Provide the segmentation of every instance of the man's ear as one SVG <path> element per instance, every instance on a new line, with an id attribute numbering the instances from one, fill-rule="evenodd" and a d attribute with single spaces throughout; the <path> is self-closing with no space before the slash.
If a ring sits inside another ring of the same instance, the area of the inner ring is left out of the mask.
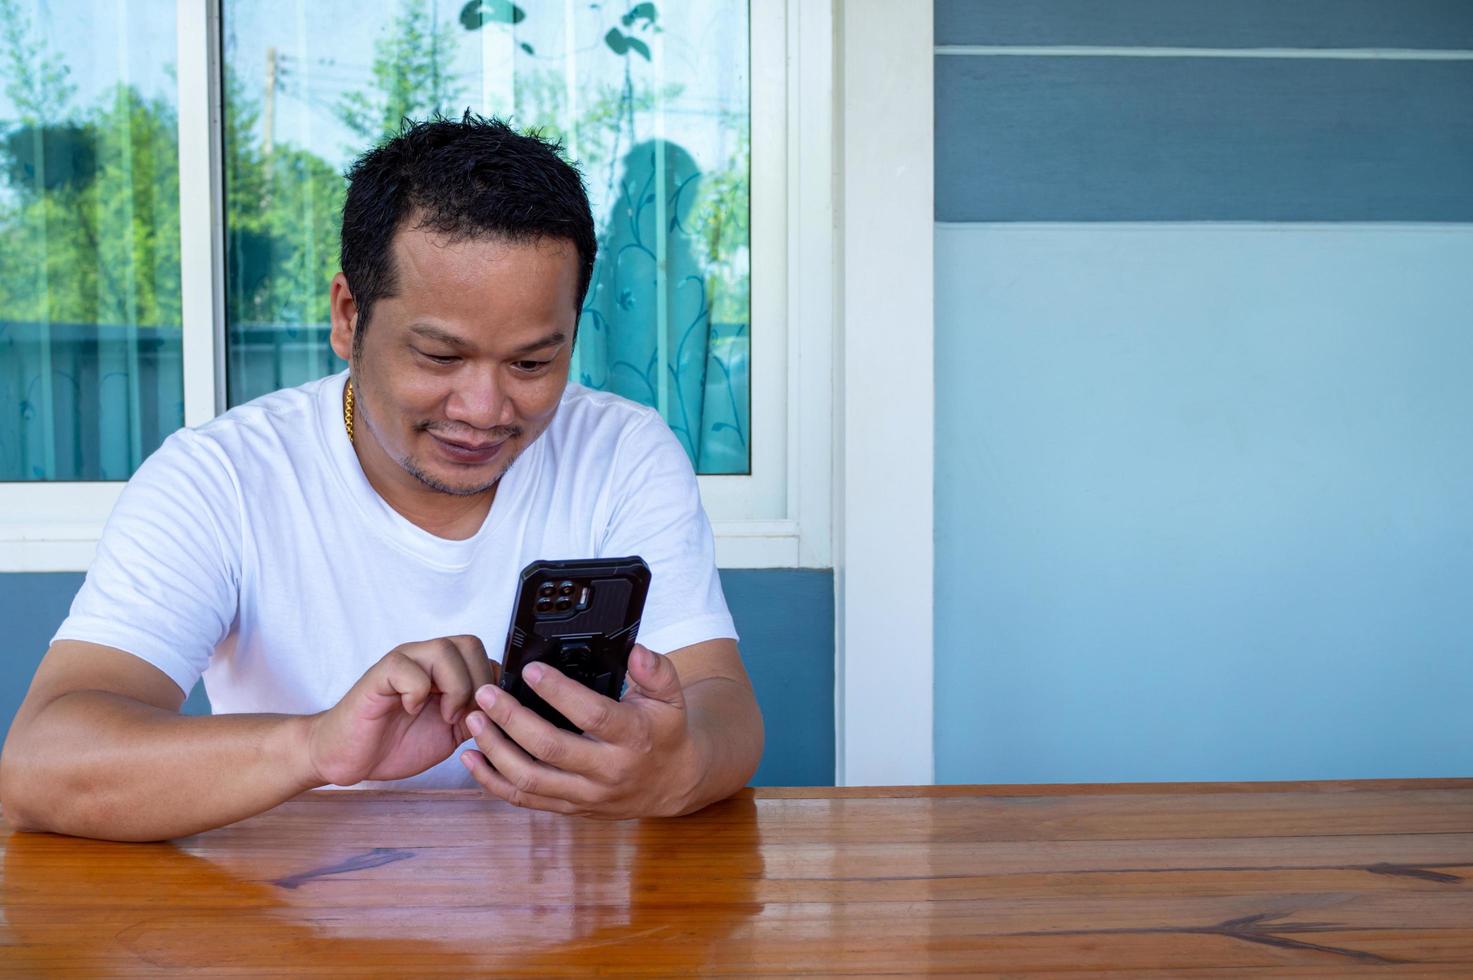
<path id="1" fill-rule="evenodd" d="M 338 272 L 332 279 L 330 287 L 330 318 L 331 322 L 330 343 L 333 350 L 344 361 L 351 362 L 354 336 L 357 328 L 358 318 L 357 306 L 345 276 L 342 272 Z"/>

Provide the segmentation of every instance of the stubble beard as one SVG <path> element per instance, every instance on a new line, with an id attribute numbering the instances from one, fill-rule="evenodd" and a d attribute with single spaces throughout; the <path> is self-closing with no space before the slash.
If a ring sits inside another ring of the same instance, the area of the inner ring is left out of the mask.
<path id="1" fill-rule="evenodd" d="M 451 495 L 467 497 L 474 496 L 487 492 L 497 485 L 510 467 L 522 453 L 520 449 L 500 467 L 492 478 L 482 483 L 466 485 L 449 484 L 424 470 L 413 456 L 405 456 L 399 460 L 400 465 L 408 473 L 430 489 Z"/>
<path id="2" fill-rule="evenodd" d="M 450 484 L 426 471 L 411 454 L 396 459 L 399 464 L 407 473 L 432 490 L 454 496 L 469 497 L 484 493 L 493 489 L 530 443 L 530 441 L 515 452 L 497 471 L 490 479 L 478 484 L 462 485 Z M 361 423 L 378 439 L 372 420 L 367 412 L 362 409 L 360 394 L 358 413 Z M 521 426 L 511 426 L 506 438 L 510 441 L 521 438 L 525 431 Z M 414 425 L 414 432 L 424 432 L 435 428 L 436 423 L 427 421 Z M 378 440 L 380 447 L 384 446 L 383 440 Z"/>
<path id="3" fill-rule="evenodd" d="M 450 494 L 454 497 L 474 497 L 478 494 L 483 494 L 501 481 L 501 477 L 506 475 L 525 447 L 521 447 L 496 471 L 496 475 L 481 483 L 448 483 L 429 472 L 410 454 L 399 460 L 399 466 L 405 467 L 403 471 L 441 494 Z M 521 437 L 521 431 L 517 430 L 506 437 L 508 442 Z M 422 423 L 416 429 L 425 430 L 430 429 L 430 424 Z"/>

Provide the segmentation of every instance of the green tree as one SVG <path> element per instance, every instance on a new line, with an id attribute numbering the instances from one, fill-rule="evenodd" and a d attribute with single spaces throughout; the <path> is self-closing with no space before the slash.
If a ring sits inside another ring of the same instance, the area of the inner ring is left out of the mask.
<path id="1" fill-rule="evenodd" d="M 130 86 L 118 85 L 94 108 L 60 124 L 18 127 L 8 135 L 10 194 L 0 210 L 0 316 L 8 320 L 177 326 L 181 323 L 179 263 L 177 121 L 171 106 L 159 99 L 147 99 Z M 70 156 L 45 151 L 63 147 Z M 32 168 L 29 160 L 39 158 L 42 164 Z"/>
<path id="2" fill-rule="evenodd" d="M 402 0 L 399 11 L 375 41 L 372 67 L 373 89 L 346 93 L 336 105 L 336 114 L 345 126 L 370 144 L 399 129 L 403 118 L 424 119 L 434 114 L 456 114 L 459 93 L 454 74 L 455 33 L 449 23 L 440 23 L 437 4 L 430 0 Z"/>
<path id="3" fill-rule="evenodd" d="M 577 119 L 569 126 L 570 111 L 565 80 L 561 70 L 534 69 L 518 75 L 514 110 L 509 121 L 523 130 L 533 130 L 548 138 L 558 140 L 571 152 L 576 132 L 577 163 L 588 181 L 606 175 L 610 185 L 615 179 L 614 169 L 621 163 L 615 156 L 621 139 L 627 144 L 631 139 L 628 133 L 620 134 L 620 127 L 635 113 L 652 113 L 659 105 L 675 100 L 685 88 L 677 83 L 669 83 L 657 92 L 649 83 L 636 83 L 627 88 L 605 82 L 594 89 L 580 92 Z"/>
<path id="4" fill-rule="evenodd" d="M 289 144 L 276 144 L 268 155 L 256 138 L 261 109 L 234 72 L 227 72 L 225 129 L 227 268 L 227 316 L 230 324 L 322 324 L 328 321 L 328 285 L 338 266 L 339 227 L 346 184 L 343 176 L 315 153 Z"/>
<path id="5" fill-rule="evenodd" d="M 704 247 L 712 323 L 747 323 L 750 317 L 750 175 L 750 120 L 744 112 L 722 122 L 738 135 L 731 153 L 719 168 L 703 177 L 691 219 L 692 229 Z"/>
<path id="6" fill-rule="evenodd" d="M 257 137 L 262 108 L 237 75 L 227 71 L 225 133 L 228 318 L 231 325 L 322 325 L 329 321 L 328 286 L 338 267 L 341 213 L 347 185 L 343 175 L 312 150 L 277 142 L 268 154 Z M 402 119 L 449 111 L 454 103 L 453 30 L 437 22 L 437 4 L 424 0 L 404 0 L 375 43 L 370 87 L 345 94 L 331 110 L 362 141 L 349 150 L 354 155 L 399 127 Z"/>
<path id="7" fill-rule="evenodd" d="M 0 60 L 5 80 L 4 91 L 17 110 L 20 124 L 34 125 L 54 119 L 75 94 L 75 86 L 68 81 L 70 70 L 56 55 L 50 53 L 44 39 L 33 37 L 29 21 L 14 0 L 0 0 L 0 46 L 4 47 Z"/>
<path id="8" fill-rule="evenodd" d="M 130 86 L 116 85 L 89 110 L 77 111 L 69 107 L 77 89 L 69 82 L 69 69 L 34 32 L 14 0 L 0 0 L 0 73 L 17 117 L 4 126 L 5 179 L 10 193 L 0 196 L 0 320 L 179 326 L 180 321 L 177 118 L 166 100 L 147 98 Z"/>

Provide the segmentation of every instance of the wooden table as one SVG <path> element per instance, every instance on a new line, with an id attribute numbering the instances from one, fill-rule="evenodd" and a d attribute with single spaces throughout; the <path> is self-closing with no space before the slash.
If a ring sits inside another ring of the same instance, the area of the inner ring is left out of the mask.
<path id="1" fill-rule="evenodd" d="M 377 793 L 315 792 L 229 828 L 165 844 L 116 844 L 0 830 L 0 973 L 28 976 L 352 976 L 763 973 L 869 974 L 1078 972 L 1168 976 L 1473 976 L 1473 779 L 1337 783 L 754 790 L 686 819 L 602 823 L 516 810 L 472 792 Z"/>

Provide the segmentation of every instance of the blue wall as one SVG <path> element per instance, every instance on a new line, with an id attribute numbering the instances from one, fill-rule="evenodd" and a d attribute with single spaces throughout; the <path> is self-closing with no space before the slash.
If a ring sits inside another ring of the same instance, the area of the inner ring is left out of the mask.
<path id="1" fill-rule="evenodd" d="M 722 570 L 722 582 L 742 640 L 742 651 L 764 712 L 767 732 L 767 751 L 753 782 L 757 785 L 832 785 L 834 780 L 834 637 L 833 576 L 829 570 Z M 64 617 L 83 576 L 78 573 L 0 574 L 0 622 L 3 626 L 6 670 L 0 677 L 0 730 L 7 730 L 49 641 Z M 196 714 L 209 711 L 202 687 L 197 686 L 185 707 Z"/>
<path id="2" fill-rule="evenodd" d="M 936 744 L 938 781 L 981 782 L 1473 776 L 1473 316 L 1473 62 L 1047 56 L 937 55 L 936 418 Z M 1430 2 L 1281 3 L 1236 5 L 1123 1 L 1106 20 L 1081 15 L 1089 3 L 938 2 L 937 44 L 1294 46 L 1473 47 L 1473 6 Z"/>

